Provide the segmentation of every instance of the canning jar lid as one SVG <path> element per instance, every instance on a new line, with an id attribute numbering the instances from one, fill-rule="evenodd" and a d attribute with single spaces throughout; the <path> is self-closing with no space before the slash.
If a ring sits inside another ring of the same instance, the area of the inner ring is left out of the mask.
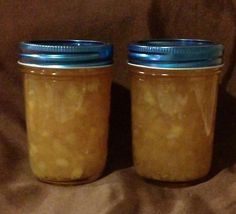
<path id="1" fill-rule="evenodd" d="M 18 63 L 21 64 L 36 67 L 63 68 L 91 67 L 112 65 L 112 61 L 113 49 L 111 44 L 98 41 L 86 40 L 51 40 L 45 41 L 36 41 L 20 42 L 20 50 L 19 59 Z"/>
<path id="2" fill-rule="evenodd" d="M 190 39 L 162 39 L 158 40 L 151 40 L 141 41 L 129 44 L 128 49 L 128 63 L 132 65 L 137 65 L 158 68 L 193 68 L 206 67 L 219 66 L 223 64 L 223 45 L 215 43 L 211 41 L 206 40 Z"/>

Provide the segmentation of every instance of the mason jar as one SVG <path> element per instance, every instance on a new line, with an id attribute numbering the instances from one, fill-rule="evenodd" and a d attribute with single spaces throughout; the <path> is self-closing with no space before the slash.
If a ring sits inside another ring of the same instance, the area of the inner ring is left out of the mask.
<path id="1" fill-rule="evenodd" d="M 108 124 L 110 104 L 110 92 L 112 73 L 112 45 L 98 41 L 80 40 L 67 40 L 65 41 L 38 41 L 22 42 L 20 45 L 21 52 L 19 56 L 20 71 L 24 73 L 24 87 L 26 114 L 26 120 L 30 163 L 33 173 L 39 180 L 50 183 L 61 184 L 73 184 L 90 182 L 98 178 L 101 174 L 105 166 L 107 153 Z"/>
<path id="2" fill-rule="evenodd" d="M 143 177 L 154 180 L 176 182 L 195 180 L 203 177 L 207 175 L 211 166 L 213 146 L 214 128 L 217 97 L 218 80 L 222 67 L 223 46 L 214 42 L 202 40 L 181 39 L 167 40 L 160 40 L 142 41 L 130 44 L 128 47 L 129 55 L 129 70 L 131 77 L 132 119 L 132 134 L 133 156 L 135 168 L 138 174 Z"/>

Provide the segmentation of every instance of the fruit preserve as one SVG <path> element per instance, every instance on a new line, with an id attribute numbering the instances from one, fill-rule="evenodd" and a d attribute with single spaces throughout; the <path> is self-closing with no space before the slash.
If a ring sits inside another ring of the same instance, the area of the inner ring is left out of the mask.
<path id="1" fill-rule="evenodd" d="M 107 149 L 108 125 L 110 102 L 110 98 L 112 50 L 110 45 L 101 42 L 78 40 L 80 41 L 40 41 L 21 43 L 22 52 L 20 56 L 19 64 L 24 75 L 25 101 L 28 139 L 30 163 L 33 172 L 37 178 L 45 182 L 61 184 L 86 183 L 97 179 L 101 174 L 106 163 Z M 34 57 L 37 53 L 38 57 Z"/>
<path id="2" fill-rule="evenodd" d="M 222 65 L 223 46 L 212 42 L 200 40 L 157 40 L 155 41 L 144 41 L 135 43 L 129 45 L 129 68 L 131 76 L 132 116 L 133 156 L 135 167 L 138 174 L 146 178 L 163 181 L 188 181 L 198 179 L 204 177 L 208 173 L 211 166 L 214 127 L 217 93 L 218 78 Z"/>

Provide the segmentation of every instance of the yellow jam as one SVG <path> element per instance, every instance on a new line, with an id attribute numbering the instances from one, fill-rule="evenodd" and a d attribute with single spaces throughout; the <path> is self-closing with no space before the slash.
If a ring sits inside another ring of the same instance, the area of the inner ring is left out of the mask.
<path id="1" fill-rule="evenodd" d="M 147 178 L 164 181 L 187 181 L 201 178 L 207 174 L 211 165 L 215 114 L 217 93 L 217 86 L 219 69 L 179 70 L 164 70 L 144 68 L 130 66 L 131 76 L 132 106 L 133 154 L 135 167 L 139 175 Z"/>
<path id="2" fill-rule="evenodd" d="M 22 70 L 25 74 L 24 80 L 27 126 L 30 162 L 33 173 L 41 180 L 54 183 L 85 183 L 94 180 L 99 177 L 103 170 L 106 162 L 107 150 L 108 125 L 110 101 L 111 67 L 80 69 L 45 69 L 22 66 Z"/>

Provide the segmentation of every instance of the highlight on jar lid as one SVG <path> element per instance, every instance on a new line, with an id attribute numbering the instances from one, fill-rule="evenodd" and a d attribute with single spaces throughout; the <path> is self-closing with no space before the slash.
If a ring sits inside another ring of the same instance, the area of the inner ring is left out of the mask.
<path id="1" fill-rule="evenodd" d="M 113 54 L 113 48 L 111 44 L 98 41 L 86 40 L 62 40 L 60 41 L 54 40 L 50 41 L 38 41 L 20 42 L 20 48 L 21 52 L 19 55 L 19 59 L 18 63 L 24 65 L 38 67 L 61 68 L 71 68 L 88 67 L 107 66 L 112 64 L 113 62 L 112 58 Z"/>
<path id="2" fill-rule="evenodd" d="M 141 41 L 129 44 L 128 49 L 128 64 L 135 65 L 144 66 L 158 68 L 193 68 L 204 67 L 221 66 L 223 63 L 223 52 L 224 48 L 223 45 L 215 43 L 211 41 L 206 40 L 190 39 L 162 39 L 158 40 L 151 40 Z"/>

